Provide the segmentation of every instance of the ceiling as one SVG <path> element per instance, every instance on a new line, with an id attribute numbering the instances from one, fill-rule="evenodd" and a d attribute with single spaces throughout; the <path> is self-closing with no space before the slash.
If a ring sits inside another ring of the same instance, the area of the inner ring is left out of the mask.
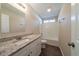
<path id="1" fill-rule="evenodd" d="M 46 20 L 47 19 L 51 19 L 58 16 L 60 11 L 63 4 L 61 3 L 30 3 L 30 5 L 33 9 L 41 18 L 42 19 Z M 51 12 L 47 12 L 48 7 L 49 8 L 51 9 Z"/>

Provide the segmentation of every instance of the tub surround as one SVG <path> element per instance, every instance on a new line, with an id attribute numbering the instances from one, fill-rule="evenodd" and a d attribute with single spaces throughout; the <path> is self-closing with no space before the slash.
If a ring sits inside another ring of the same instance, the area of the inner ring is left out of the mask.
<path id="1" fill-rule="evenodd" d="M 20 49 L 24 47 L 25 46 L 26 46 L 31 43 L 37 39 L 42 35 L 40 34 L 31 34 L 33 35 L 24 36 L 20 39 L 22 40 L 18 40 L 11 38 L 13 39 L 5 42 L 1 42 L 0 45 L 0 56 L 6 56 L 10 55 Z"/>

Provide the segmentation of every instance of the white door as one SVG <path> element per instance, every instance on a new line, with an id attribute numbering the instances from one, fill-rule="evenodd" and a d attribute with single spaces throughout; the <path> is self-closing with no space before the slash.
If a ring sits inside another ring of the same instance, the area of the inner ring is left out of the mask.
<path id="1" fill-rule="evenodd" d="M 75 4 L 71 5 L 71 9 L 72 7 L 71 12 L 71 17 L 72 15 L 71 20 L 71 31 L 72 29 L 71 33 L 71 37 L 73 44 L 74 42 L 75 47 L 71 47 L 71 51 L 72 51 L 71 55 L 79 56 L 79 4 L 77 4 L 73 5 Z"/>
<path id="2" fill-rule="evenodd" d="M 70 21 L 71 17 L 71 5 L 69 4 L 64 4 L 59 15 L 59 46 L 62 51 L 62 54 L 66 56 L 70 56 L 71 54 L 71 46 L 68 46 L 68 43 L 71 43 L 71 19 Z"/>

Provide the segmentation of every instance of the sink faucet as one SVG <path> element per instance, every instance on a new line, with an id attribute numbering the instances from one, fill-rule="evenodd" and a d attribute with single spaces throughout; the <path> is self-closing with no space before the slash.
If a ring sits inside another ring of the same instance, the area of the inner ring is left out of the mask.
<path id="1" fill-rule="evenodd" d="M 21 40 L 23 38 L 21 37 L 16 37 L 16 40 Z"/>

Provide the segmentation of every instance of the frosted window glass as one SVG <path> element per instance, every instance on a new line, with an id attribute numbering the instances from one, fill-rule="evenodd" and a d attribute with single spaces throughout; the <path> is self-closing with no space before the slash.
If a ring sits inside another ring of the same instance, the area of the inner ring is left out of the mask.
<path id="1" fill-rule="evenodd" d="M 44 20 L 44 24 L 45 23 L 55 22 L 55 19 L 51 20 Z"/>
<path id="2" fill-rule="evenodd" d="M 1 14 L 1 33 L 5 33 L 9 32 L 9 16 L 5 14 Z"/>

